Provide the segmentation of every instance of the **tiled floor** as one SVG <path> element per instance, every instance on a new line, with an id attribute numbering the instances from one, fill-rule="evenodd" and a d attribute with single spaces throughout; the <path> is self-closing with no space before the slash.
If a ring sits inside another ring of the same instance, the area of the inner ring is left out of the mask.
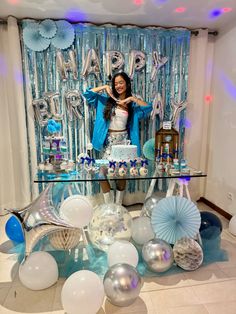
<path id="1" fill-rule="evenodd" d="M 145 278 L 143 287 L 139 297 L 130 307 L 117 307 L 112 305 L 105 299 L 103 307 L 98 314 L 110 313 L 109 314 L 172 314 L 236 314 L 236 238 L 229 233 L 228 228 L 228 221 L 220 216 L 224 229 L 222 233 L 222 248 L 228 251 L 229 259 L 227 262 L 219 262 L 200 268 L 193 272 L 185 272 L 178 274 L 160 277 Z M 5 223 L 8 217 L 0 217 L 0 314 L 27 313 L 45 313 L 64 314 L 60 300 L 60 293 L 65 279 L 59 279 L 58 283 L 51 288 L 41 291 L 31 291 L 21 285 L 18 276 L 18 268 L 17 257 L 13 254 L 6 253 L 11 245 L 6 236 L 4 230 Z M 201 209 L 210 210 L 206 205 L 198 204 Z"/>

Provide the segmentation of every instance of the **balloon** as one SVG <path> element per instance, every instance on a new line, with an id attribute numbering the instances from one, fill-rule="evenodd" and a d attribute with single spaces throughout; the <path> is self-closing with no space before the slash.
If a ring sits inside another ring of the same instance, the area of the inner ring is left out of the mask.
<path id="1" fill-rule="evenodd" d="M 187 104 L 185 101 L 177 102 L 172 98 L 171 101 L 171 105 L 172 109 L 171 118 L 172 126 L 175 127 L 176 125 L 177 120 L 181 111 L 185 109 Z"/>
<path id="2" fill-rule="evenodd" d="M 77 195 L 72 195 L 65 199 L 62 203 L 59 210 L 60 212 L 60 216 L 67 222 L 72 224 L 78 228 L 82 228 L 88 225 L 92 218 L 93 212 L 93 208 L 92 204 L 89 199 L 85 196 Z"/>
<path id="3" fill-rule="evenodd" d="M 214 214 L 210 212 L 204 211 L 202 212 L 200 212 L 201 218 L 201 223 L 199 231 L 202 238 L 205 239 L 214 239 L 218 237 L 221 233 L 222 229 L 222 224 L 219 218 Z"/>
<path id="4" fill-rule="evenodd" d="M 50 107 L 50 111 L 52 115 L 55 120 L 62 120 L 63 116 L 63 115 L 59 113 L 60 109 L 60 105 L 59 98 L 60 95 L 59 92 L 47 92 L 43 94 L 44 97 L 47 101 Z"/>
<path id="5" fill-rule="evenodd" d="M 73 118 L 79 119 L 83 119 L 84 115 L 84 101 L 81 93 L 77 90 L 70 90 L 65 93 L 65 100 L 68 116 L 70 122 L 71 120 L 72 122 Z"/>
<path id="6" fill-rule="evenodd" d="M 107 272 L 104 277 L 104 285 L 105 293 L 109 301 L 113 304 L 119 306 L 127 306 L 133 303 L 139 295 L 141 289 L 142 283 L 141 279 L 138 273 L 134 267 L 130 265 L 126 264 L 116 264 L 111 267 Z"/>
<path id="7" fill-rule="evenodd" d="M 94 212 L 92 219 L 88 227 L 89 236 L 91 241 L 95 246 L 104 251 L 108 250 L 110 245 L 114 243 L 117 239 L 128 240 L 131 238 L 131 231 L 132 217 L 124 207 L 120 205 L 112 203 L 107 204 L 103 204 L 97 207 Z"/>
<path id="8" fill-rule="evenodd" d="M 151 217 L 151 216 L 153 209 L 156 205 L 163 197 L 153 196 L 150 197 L 146 199 L 142 208 L 142 215 L 144 216 Z"/>
<path id="9" fill-rule="evenodd" d="M 24 233 L 25 241 L 25 258 L 27 258 L 31 252 L 36 243 L 43 237 L 51 232 L 66 229 L 75 229 L 74 225 L 69 224 L 60 218 L 54 206 L 53 206 L 51 198 L 52 194 L 52 188 L 53 184 L 49 184 L 46 188 L 34 201 L 24 208 L 19 210 L 9 209 L 8 211 L 18 219 L 22 227 Z"/>
<path id="10" fill-rule="evenodd" d="M 131 227 L 132 233 L 132 237 L 135 242 L 140 245 L 142 245 L 155 237 L 155 235 L 152 229 L 151 222 L 149 217 L 138 217 L 133 219 L 132 228 Z"/>
<path id="11" fill-rule="evenodd" d="M 229 226 L 229 230 L 231 234 L 236 235 L 236 215 L 235 215 L 230 219 Z"/>
<path id="12" fill-rule="evenodd" d="M 133 244 L 127 241 L 123 240 L 119 240 L 117 241 L 116 241 L 110 246 L 107 254 L 108 262 L 109 267 L 119 263 L 123 263 L 131 265 L 134 267 L 136 267 L 138 263 L 138 254 L 137 250 Z"/>
<path id="13" fill-rule="evenodd" d="M 98 56 L 95 50 L 93 49 L 89 49 L 87 56 L 84 63 L 81 75 L 85 78 L 92 73 L 93 74 L 94 74 L 97 80 L 100 80 L 100 74 L 101 72 L 99 60 Z"/>
<path id="14" fill-rule="evenodd" d="M 63 307 L 67 314 L 76 314 L 80 313 L 87 314 L 94 314 L 98 312 L 101 307 L 103 303 L 104 295 L 104 288 L 101 280 L 98 275 L 90 271 L 86 270 L 82 270 L 74 273 L 66 280 L 63 286 L 61 294 L 61 299 Z"/>
<path id="15" fill-rule="evenodd" d="M 76 80 L 78 79 L 77 63 L 76 59 L 76 55 L 75 50 L 70 50 L 68 51 L 69 59 L 66 63 L 63 56 L 63 55 L 61 51 L 57 51 L 56 56 L 56 62 L 57 70 L 58 70 L 63 81 L 66 81 L 68 78 L 68 72 L 71 71 L 73 75 L 73 79 Z"/>
<path id="16" fill-rule="evenodd" d="M 81 236 L 81 231 L 78 229 L 72 230 L 68 229 L 64 229 L 64 230 L 53 232 L 53 233 L 49 235 L 49 240 L 51 244 L 55 249 L 62 250 L 67 250 L 71 249 L 75 247 L 79 244 Z"/>
<path id="17" fill-rule="evenodd" d="M 142 251 L 142 256 L 144 260 L 147 264 L 150 269 L 155 272 L 164 272 L 168 270 L 172 265 L 174 260 L 173 252 L 171 247 L 166 241 L 159 239 L 153 239 L 148 242 L 143 246 Z"/>
<path id="18" fill-rule="evenodd" d="M 112 73 L 113 70 L 118 71 L 116 70 L 122 69 L 122 68 L 124 65 L 124 57 L 122 53 L 118 51 L 107 51 L 106 54 L 106 73 L 108 78 L 111 79 Z"/>
<path id="19" fill-rule="evenodd" d="M 20 265 L 19 270 L 19 277 L 22 284 L 26 287 L 32 290 L 40 290 L 45 289 L 51 286 L 57 282 L 58 278 L 58 267 L 56 262 L 54 258 L 50 254 L 46 252 L 39 251 L 37 252 L 33 252 L 27 259 L 24 263 Z"/>
<path id="20" fill-rule="evenodd" d="M 140 71 L 145 67 L 146 63 L 146 57 L 145 53 L 141 51 L 131 50 L 129 61 L 129 76 L 132 80 L 133 79 L 135 70 L 136 71 Z"/>
<path id="21" fill-rule="evenodd" d="M 203 252 L 201 246 L 193 239 L 187 238 L 183 238 L 175 242 L 173 249 L 175 263 L 184 270 L 195 270 L 200 267 L 203 261 Z"/>
<path id="22" fill-rule="evenodd" d="M 49 119 L 53 116 L 52 115 L 48 110 L 49 108 L 48 104 L 45 99 L 41 98 L 42 99 L 34 99 L 32 102 L 33 107 L 34 111 L 35 120 L 40 124 L 38 125 L 44 126 L 47 124 L 48 120 Z"/>
<path id="23" fill-rule="evenodd" d="M 150 75 L 151 82 L 155 81 L 157 74 L 158 70 L 162 67 L 167 63 L 168 59 L 167 57 L 161 57 L 159 56 L 157 51 L 153 51 L 152 53 L 153 61 L 153 66 L 151 72 L 151 77 Z"/>
<path id="24" fill-rule="evenodd" d="M 13 217 L 10 217 L 5 226 L 5 231 L 9 239 L 17 243 L 21 243 L 24 242 L 24 236 L 23 231 L 21 225 L 19 221 L 16 217 L 12 216 Z"/>

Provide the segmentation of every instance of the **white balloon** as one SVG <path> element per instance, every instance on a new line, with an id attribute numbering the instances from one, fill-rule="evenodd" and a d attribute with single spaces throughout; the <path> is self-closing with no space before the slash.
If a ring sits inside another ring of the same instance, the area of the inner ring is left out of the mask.
<path id="1" fill-rule="evenodd" d="M 151 225 L 151 221 L 149 217 L 148 217 L 142 216 L 144 217 L 140 217 L 133 219 L 133 221 L 131 229 L 132 233 L 132 237 L 135 242 L 140 245 L 142 245 L 152 239 L 155 238 L 155 233 L 154 233 Z"/>
<path id="2" fill-rule="evenodd" d="M 72 224 L 76 227 L 78 228 L 82 228 L 85 226 L 87 226 L 92 218 L 93 212 L 93 208 L 92 204 L 87 197 L 79 195 L 74 195 L 70 196 L 64 200 L 60 207 L 60 216 L 66 221 Z"/>
<path id="3" fill-rule="evenodd" d="M 22 284 L 26 287 L 32 290 L 40 290 L 45 289 L 51 286 L 57 282 L 58 278 L 58 267 L 56 262 L 52 255 L 46 252 L 39 251 L 31 253 L 24 263 L 20 265 L 19 270 L 19 277 Z"/>
<path id="4" fill-rule="evenodd" d="M 101 280 L 98 275 L 90 271 L 86 270 L 82 270 L 72 274 L 65 282 L 62 289 L 61 295 L 61 299 L 63 307 L 67 314 L 76 314 L 80 313 L 87 314 L 94 314 L 98 312 L 101 307 L 103 303 L 104 295 L 104 289 L 103 284 Z"/>
<path id="5" fill-rule="evenodd" d="M 229 223 L 229 229 L 230 233 L 236 236 L 236 215 L 234 215 L 231 219 Z"/>
<path id="6" fill-rule="evenodd" d="M 123 240 L 118 240 L 113 243 L 109 248 L 107 256 L 108 260 L 108 263 L 109 267 L 110 267 L 116 264 L 122 263 L 128 264 L 134 267 L 136 267 L 138 263 L 138 254 L 137 250 L 133 244 L 127 241 Z"/>

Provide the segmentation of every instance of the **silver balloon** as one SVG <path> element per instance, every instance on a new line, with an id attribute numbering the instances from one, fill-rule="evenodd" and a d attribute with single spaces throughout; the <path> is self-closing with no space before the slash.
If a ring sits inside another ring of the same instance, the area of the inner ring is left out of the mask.
<path id="1" fill-rule="evenodd" d="M 157 204 L 164 196 L 163 197 L 159 196 L 152 196 L 148 198 L 147 198 L 144 203 L 142 208 L 141 215 L 144 216 L 151 217 L 153 209 Z"/>
<path id="2" fill-rule="evenodd" d="M 122 69 L 122 68 L 124 65 L 124 57 L 122 53 L 118 51 L 109 51 L 107 52 L 106 53 L 106 73 L 108 78 L 110 79 L 112 75 L 113 70 L 117 71 L 118 70 Z"/>
<path id="3" fill-rule="evenodd" d="M 172 111 L 171 114 L 171 119 L 170 119 L 172 123 L 172 126 L 175 127 L 176 125 L 177 120 L 181 111 L 185 109 L 187 104 L 186 101 L 176 102 L 172 97 L 171 102 Z"/>
<path id="4" fill-rule="evenodd" d="M 47 102 L 48 102 L 50 109 L 50 111 L 52 115 L 55 120 L 62 120 L 63 116 L 60 112 L 60 107 L 59 96 L 60 96 L 59 92 L 45 92 L 43 95 Z"/>
<path id="5" fill-rule="evenodd" d="M 33 248 L 38 241 L 46 235 L 50 234 L 51 232 L 66 229 L 75 229 L 75 227 L 69 224 L 60 218 L 55 208 L 52 203 L 51 197 L 52 193 L 52 188 L 53 184 L 49 184 L 43 192 L 30 204 L 24 208 L 20 210 L 16 210 L 10 209 L 9 212 L 14 215 L 18 219 L 21 224 L 24 233 L 25 241 L 25 258 L 29 256 Z"/>
<path id="6" fill-rule="evenodd" d="M 140 51 L 132 50 L 130 54 L 129 63 L 129 76 L 132 80 L 135 72 L 136 71 L 140 71 L 145 67 L 146 63 L 146 56 L 144 52 Z"/>
<path id="7" fill-rule="evenodd" d="M 76 119 L 83 119 L 84 115 L 84 101 L 81 93 L 77 90 L 68 90 L 65 94 L 65 100 L 69 121 L 73 121 L 74 117 Z"/>
<path id="8" fill-rule="evenodd" d="M 167 63 L 168 59 L 167 57 L 160 57 L 157 51 L 153 51 L 152 55 L 153 59 L 153 65 L 150 78 L 152 82 L 155 81 L 157 74 L 158 70 L 162 67 Z"/>
<path id="9" fill-rule="evenodd" d="M 76 58 L 76 54 L 74 50 L 69 50 L 68 55 L 69 55 L 69 59 L 66 63 L 63 56 L 63 55 L 61 51 L 58 51 L 56 54 L 56 62 L 57 70 L 58 70 L 63 81 L 66 81 L 68 78 L 68 72 L 71 71 L 73 75 L 73 79 L 76 80 L 78 79 L 77 63 Z"/>
<path id="10" fill-rule="evenodd" d="M 81 232 L 80 229 L 76 229 L 72 230 L 68 229 L 64 229 L 64 230 L 57 231 L 50 234 L 49 237 L 50 244 L 56 249 L 61 250 L 67 250 L 71 249 L 75 247 L 79 244 L 81 236 Z"/>
<path id="11" fill-rule="evenodd" d="M 81 75 L 85 78 L 92 73 L 93 74 L 94 74 L 97 80 L 100 80 L 101 72 L 99 60 L 98 56 L 95 50 L 93 49 L 89 49 L 87 56 L 84 63 Z"/>
<path id="12" fill-rule="evenodd" d="M 180 267 L 185 270 L 195 270 L 200 267 L 203 261 L 203 251 L 201 247 L 198 243 L 198 242 L 193 239 L 189 238 L 182 238 L 176 242 L 173 248 L 174 257 L 176 264 Z"/>
<path id="13" fill-rule="evenodd" d="M 174 259 L 173 251 L 171 247 L 166 241 L 159 239 L 153 239 L 145 244 L 142 249 L 142 256 L 144 260 L 150 269 L 151 270 L 155 272 L 164 272 L 166 271 L 172 266 Z"/>
<path id="14" fill-rule="evenodd" d="M 114 203 L 110 203 L 108 204 L 103 204 L 97 207 L 94 212 L 93 217 L 88 227 L 89 236 L 92 243 L 100 249 L 106 252 L 109 248 L 114 242 L 119 239 L 128 240 L 131 238 L 131 230 L 132 218 L 128 211 L 122 206 Z"/>
<path id="15" fill-rule="evenodd" d="M 33 107 L 34 111 L 35 120 L 40 124 L 38 125 L 45 126 L 48 122 L 48 118 L 49 120 L 52 116 L 52 115 L 49 111 L 49 106 L 46 100 L 42 98 L 40 99 L 34 99 L 32 102 Z"/>
<path id="16" fill-rule="evenodd" d="M 113 304 L 119 306 L 128 306 L 134 302 L 139 295 L 142 285 L 142 281 L 137 271 L 133 266 L 126 264 L 116 264 L 110 268 L 107 272 L 104 277 L 104 285 L 105 293 L 109 301 Z"/>

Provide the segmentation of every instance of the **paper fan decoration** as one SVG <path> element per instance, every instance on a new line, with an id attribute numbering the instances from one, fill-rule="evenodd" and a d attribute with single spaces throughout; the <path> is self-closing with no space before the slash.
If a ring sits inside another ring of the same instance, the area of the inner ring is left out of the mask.
<path id="1" fill-rule="evenodd" d="M 150 139 L 146 142 L 145 143 L 143 147 L 143 153 L 145 157 L 146 158 L 150 160 L 155 160 L 155 140 L 156 139 L 152 138 Z"/>
<path id="2" fill-rule="evenodd" d="M 73 26 L 68 22 L 63 20 L 61 20 L 56 22 L 57 29 L 56 37 L 52 38 L 51 42 L 56 48 L 61 49 L 66 49 L 70 47 L 74 41 L 75 33 Z"/>
<path id="3" fill-rule="evenodd" d="M 42 37 L 51 39 L 52 38 L 56 35 L 57 29 L 56 23 L 54 21 L 50 19 L 45 19 L 47 20 L 42 21 L 39 26 L 39 32 Z"/>
<path id="4" fill-rule="evenodd" d="M 42 51 L 48 48 L 50 44 L 50 40 L 41 36 L 39 30 L 39 24 L 34 22 L 31 22 L 24 28 L 23 33 L 23 40 L 26 46 L 30 49 L 34 51 Z"/>
<path id="5" fill-rule="evenodd" d="M 191 238 L 195 237 L 199 230 L 201 222 L 201 218 L 200 213 L 197 207 L 194 203 L 183 197 L 172 196 L 163 199 L 154 207 L 152 213 L 151 222 L 152 226 L 157 238 L 161 238 L 169 243 L 174 244 L 178 240 L 184 237 L 188 237 Z"/>

